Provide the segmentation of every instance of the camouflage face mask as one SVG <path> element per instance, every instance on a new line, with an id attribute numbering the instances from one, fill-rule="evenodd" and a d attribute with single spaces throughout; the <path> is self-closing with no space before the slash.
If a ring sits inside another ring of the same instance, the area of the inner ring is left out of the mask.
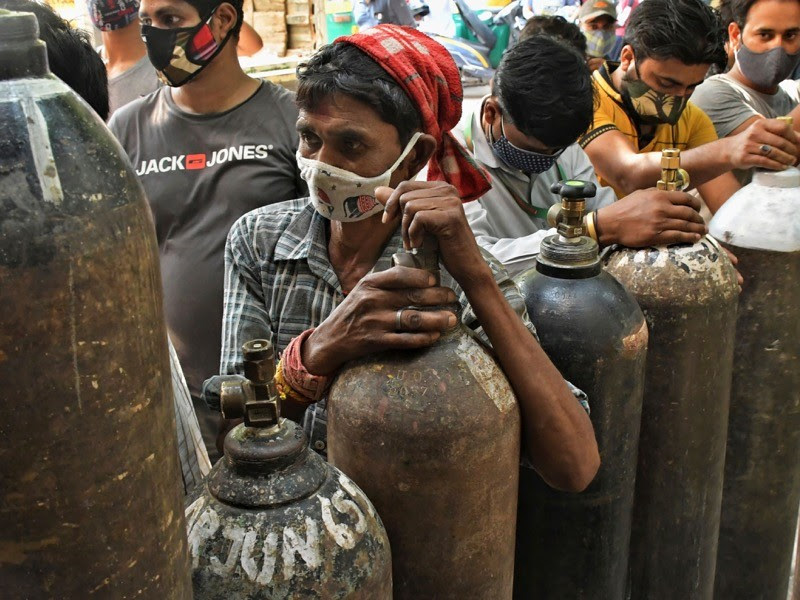
<path id="1" fill-rule="evenodd" d="M 621 93 L 623 100 L 636 114 L 638 122 L 651 125 L 666 124 L 675 125 L 678 121 L 688 102 L 688 97 L 665 94 L 657 91 L 640 79 L 631 79 L 627 73 L 623 78 Z M 638 78 L 638 69 L 634 66 Z"/>
<path id="2" fill-rule="evenodd" d="M 195 26 L 170 29 L 157 28 L 149 25 L 142 25 L 141 30 L 142 39 L 146 46 L 149 59 L 156 70 L 159 78 L 164 84 L 174 87 L 181 87 L 202 71 L 222 49 L 234 30 L 230 30 L 219 45 L 214 38 L 209 24 L 214 14 L 213 9 L 211 14 Z"/>

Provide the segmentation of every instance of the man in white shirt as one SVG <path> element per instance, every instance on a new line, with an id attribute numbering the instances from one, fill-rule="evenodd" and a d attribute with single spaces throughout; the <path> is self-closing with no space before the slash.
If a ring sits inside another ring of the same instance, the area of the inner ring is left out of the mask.
<path id="1" fill-rule="evenodd" d="M 484 99 L 480 109 L 469 121 L 464 137 L 475 158 L 492 175 L 492 189 L 478 200 L 465 205 L 465 212 L 479 244 L 491 252 L 513 274 L 532 266 L 542 238 L 553 233 L 546 221 L 547 210 L 560 199 L 549 190 L 554 182 L 565 179 L 589 180 L 597 186 L 597 196 L 587 200 L 587 212 L 594 212 L 598 241 L 603 246 L 615 243 L 636 247 L 698 240 L 707 231 L 699 211 L 699 201 L 688 194 L 650 189 L 637 191 L 618 201 L 612 189 L 600 186 L 589 158 L 575 142 L 591 123 L 594 102 L 589 71 L 582 56 L 569 46 L 546 36 L 533 36 L 524 40 L 507 53 L 498 69 L 492 84 L 492 94 Z"/>

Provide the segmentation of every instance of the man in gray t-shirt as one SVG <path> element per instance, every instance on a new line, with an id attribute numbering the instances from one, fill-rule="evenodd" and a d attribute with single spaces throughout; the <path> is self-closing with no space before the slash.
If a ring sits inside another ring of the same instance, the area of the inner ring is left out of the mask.
<path id="1" fill-rule="evenodd" d="M 256 81 L 242 71 L 237 60 L 235 36 L 241 21 L 241 1 L 238 6 L 217 0 L 169 0 L 170 10 L 151 10 L 151 0 L 141 0 L 140 13 L 149 54 L 161 78 L 171 84 L 116 111 L 108 125 L 124 147 L 146 191 L 154 219 L 160 255 L 166 319 L 171 338 L 181 362 L 210 457 L 218 456 L 215 446 L 220 413 L 211 413 L 200 398 L 203 380 L 219 372 L 224 275 L 224 247 L 229 228 L 242 215 L 264 205 L 305 196 L 306 188 L 299 176 L 295 157 L 298 141 L 295 125 L 297 114 L 293 94 L 273 84 Z M 173 37 L 164 34 L 170 28 L 196 26 L 196 36 L 181 40 L 184 46 L 173 48 Z"/>
<path id="2" fill-rule="evenodd" d="M 734 21 L 728 25 L 729 43 L 734 50 L 736 58 L 733 66 L 728 73 L 710 77 L 694 91 L 691 100 L 709 116 L 720 138 L 741 133 L 757 119 L 794 115 L 798 106 L 797 85 L 788 88 L 792 93 L 780 85 L 791 73 L 800 58 L 800 1 L 757 0 L 732 5 Z M 749 182 L 753 170 L 733 171 L 742 185 Z M 759 148 L 767 156 L 774 150 L 766 143 Z M 795 117 L 795 128 L 800 125 Z"/>

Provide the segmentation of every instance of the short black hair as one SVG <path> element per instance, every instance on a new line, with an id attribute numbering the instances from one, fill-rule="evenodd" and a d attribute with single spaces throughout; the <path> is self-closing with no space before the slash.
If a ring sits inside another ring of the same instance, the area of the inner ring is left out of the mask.
<path id="1" fill-rule="evenodd" d="M 45 42 L 50 71 L 59 78 L 85 100 L 105 122 L 109 117 L 109 99 L 107 73 L 101 58 L 94 49 L 88 34 L 73 28 L 48 5 L 32 0 L 0 0 L 0 7 L 8 10 L 33 13 L 38 21 L 40 39 Z"/>
<path id="2" fill-rule="evenodd" d="M 722 26 L 727 30 L 729 24 L 736 21 L 736 19 L 733 13 L 733 0 L 720 0 L 718 7 L 718 12 Z"/>
<path id="3" fill-rule="evenodd" d="M 238 39 L 241 28 L 244 21 L 243 4 L 243 0 L 184 0 L 189 4 L 196 9 L 201 19 L 208 17 L 213 10 L 224 2 L 230 4 L 236 9 L 237 15 L 237 22 L 232 31 L 232 37 Z"/>
<path id="4" fill-rule="evenodd" d="M 726 0 L 726 3 L 729 4 L 729 9 L 732 14 L 731 20 L 723 23 L 727 27 L 728 23 L 732 22 L 736 22 L 740 29 L 743 29 L 746 23 L 748 14 L 753 4 L 754 4 L 759 0 Z"/>
<path id="5" fill-rule="evenodd" d="M 592 122 L 594 106 L 594 95 L 590 72 L 583 57 L 572 47 L 557 39 L 543 35 L 533 35 L 519 43 L 506 53 L 498 67 L 492 83 L 492 93 L 498 100 L 504 112 L 504 117 L 527 136 L 532 136 L 549 147 L 565 147 L 575 142 L 580 135 L 587 131 Z"/>
<path id="6" fill-rule="evenodd" d="M 727 61 L 724 45 L 727 36 L 717 13 L 702 0 L 648 0 L 638 5 L 632 13 L 625 32 L 624 42 L 632 47 L 635 57 L 641 61 L 647 58 L 662 60 L 674 58 L 687 65 L 725 65 Z"/>
<path id="7" fill-rule="evenodd" d="M 415 132 L 420 130 L 422 121 L 417 108 L 397 82 L 374 60 L 354 45 L 340 42 L 324 46 L 307 61 L 297 67 L 298 86 L 295 100 L 300 109 L 313 111 L 321 102 L 338 94 L 347 95 L 371 107 L 382 119 L 397 129 L 401 145 L 406 145 Z"/>
<path id="8" fill-rule="evenodd" d="M 559 39 L 574 47 L 580 54 L 585 55 L 587 51 L 587 42 L 585 37 L 577 25 L 569 22 L 561 16 L 540 15 L 529 18 L 519 35 L 519 41 L 524 40 L 534 35 L 543 34 Z"/>

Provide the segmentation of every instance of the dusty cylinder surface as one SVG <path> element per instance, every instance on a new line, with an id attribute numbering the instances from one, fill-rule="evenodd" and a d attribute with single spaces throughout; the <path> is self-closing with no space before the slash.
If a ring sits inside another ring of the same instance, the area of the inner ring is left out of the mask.
<path id="1" fill-rule="evenodd" d="M 0 379 L 5 400 L 0 407 L 0 488 L 0 577 L 4 598 L 192 598 L 166 339 L 154 229 L 144 195 L 120 148 L 97 115 L 63 83 L 48 73 L 44 46 L 35 40 L 35 17 L 0 13 L 0 361 Z"/>
<path id="2" fill-rule="evenodd" d="M 401 599 L 449 599 L 480 598 L 499 600 L 511 598 L 512 588 L 520 442 L 520 421 L 518 405 L 506 377 L 485 349 L 459 325 L 441 338 L 436 345 L 422 350 L 387 352 L 349 363 L 340 371 L 328 397 L 328 460 L 353 479 L 373 502 L 386 527 L 392 549 L 394 596 Z"/>
<path id="3" fill-rule="evenodd" d="M 391 555 L 386 532 L 370 501 L 352 481 L 309 449 L 303 430 L 284 419 L 281 425 L 270 430 L 238 426 L 228 434 L 225 444 L 225 457 L 215 465 L 205 485 L 200 486 L 186 511 L 193 570 L 194 598 L 198 600 L 241 598 L 279 600 L 301 598 L 344 598 L 356 600 L 388 600 L 392 598 Z"/>
<path id="4" fill-rule="evenodd" d="M 630 597 L 652 600 L 696 600 L 712 598 L 719 524 L 738 290 L 734 268 L 716 240 L 706 236 L 696 244 L 649 248 L 640 250 L 620 248 L 606 256 L 606 269 L 635 296 L 647 319 L 649 336 L 630 550 Z"/>
<path id="5" fill-rule="evenodd" d="M 720 599 L 786 600 L 789 585 L 800 496 L 800 379 L 800 186 L 800 171 L 789 169 L 780 173 L 755 172 L 753 182 L 732 196 L 714 217 L 710 227 L 739 259 L 738 268 L 744 279 L 738 310 L 735 354 L 716 579 L 715 598 Z"/>
<path id="6" fill-rule="evenodd" d="M 596 262 L 584 269 L 568 268 L 541 262 L 516 278 L 530 317 L 537 329 L 542 347 L 565 378 L 587 393 L 591 408 L 590 414 L 601 457 L 600 471 L 585 492 L 577 494 L 554 491 L 531 469 L 521 469 L 515 577 L 515 598 L 623 599 L 625 595 L 628 572 L 628 557 L 648 334 L 644 316 L 632 296 Z"/>

